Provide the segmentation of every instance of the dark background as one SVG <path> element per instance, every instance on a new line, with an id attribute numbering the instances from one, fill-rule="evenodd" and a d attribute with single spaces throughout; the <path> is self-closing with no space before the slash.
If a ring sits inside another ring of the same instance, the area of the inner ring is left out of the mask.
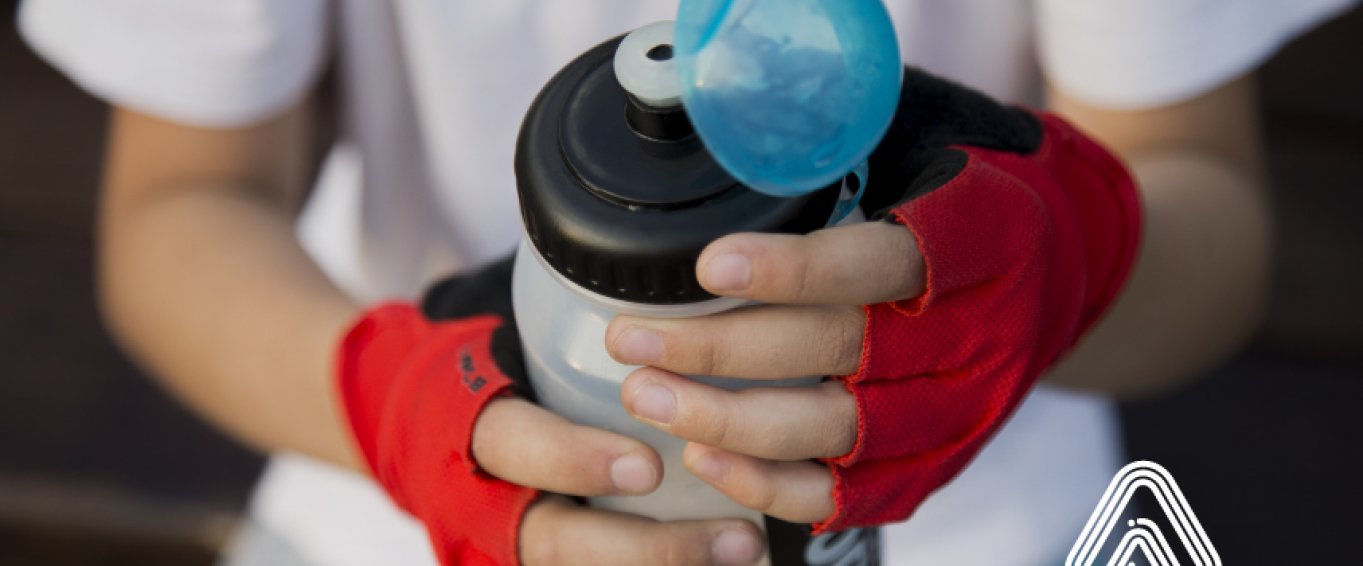
<path id="1" fill-rule="evenodd" d="M 99 324 L 92 286 L 92 224 L 106 109 L 35 58 L 13 30 L 13 0 L 0 2 L 0 564 L 208 564 L 241 512 L 263 460 L 202 425 L 144 378 L 117 350 Z M 1363 297 L 1363 221 L 1363 11 L 1355 11 L 1289 46 L 1260 72 L 1279 236 L 1275 294 L 1268 323 L 1248 351 L 1212 376 L 1171 397 L 1122 406 L 1130 457 L 1156 460 L 1172 470 L 1227 564 L 1356 564 L 1363 525 L 1361 473 L 1363 462 Z"/>

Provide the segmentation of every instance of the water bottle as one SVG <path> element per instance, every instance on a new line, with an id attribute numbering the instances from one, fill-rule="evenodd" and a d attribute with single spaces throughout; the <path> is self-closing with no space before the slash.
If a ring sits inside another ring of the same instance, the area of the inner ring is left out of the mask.
<path id="1" fill-rule="evenodd" d="M 822 228 L 846 212 L 846 199 L 859 181 L 855 175 L 799 197 L 781 198 L 751 190 L 721 168 L 696 135 L 682 105 L 671 55 L 671 23 L 660 23 L 602 44 L 575 59 L 550 80 L 530 107 L 519 136 L 515 168 L 525 234 L 514 261 L 513 300 L 531 382 L 541 405 L 575 422 L 634 437 L 652 446 L 663 459 L 663 478 L 658 490 L 648 495 L 589 498 L 592 506 L 663 519 L 747 518 L 767 532 L 769 553 L 762 563 L 781 566 L 879 564 L 878 530 L 860 529 L 809 538 L 807 527 L 782 523 L 742 507 L 691 474 L 681 463 L 684 441 L 636 421 L 625 412 L 619 400 L 621 382 L 637 367 L 623 365 L 610 358 L 603 343 L 607 324 L 618 314 L 663 318 L 705 316 L 743 305 L 743 300 L 715 297 L 700 287 L 693 268 L 702 249 L 718 237 L 737 232 L 806 233 Z M 699 382 L 730 389 L 758 386 L 811 386 L 821 381 L 818 376 L 773 383 L 691 375 Z"/>

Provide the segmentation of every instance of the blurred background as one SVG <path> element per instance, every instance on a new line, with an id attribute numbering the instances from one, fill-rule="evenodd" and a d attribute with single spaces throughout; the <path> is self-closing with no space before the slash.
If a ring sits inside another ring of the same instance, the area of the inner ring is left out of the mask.
<path id="1" fill-rule="evenodd" d="M 35 58 L 14 31 L 14 0 L 0 2 L 0 564 L 140 564 L 209 565 L 243 510 L 264 460 L 206 427 L 161 392 L 120 354 L 100 325 L 92 290 L 92 227 L 106 109 Z M 1356 10 L 1286 47 L 1261 73 L 1261 87 L 1279 232 L 1276 290 L 1268 323 L 1244 355 L 1190 388 L 1168 398 L 1123 405 L 1129 457 L 1156 460 L 1174 473 L 1226 564 L 1357 564 L 1363 495 L 1363 321 L 1363 129 L 1363 10 Z"/>

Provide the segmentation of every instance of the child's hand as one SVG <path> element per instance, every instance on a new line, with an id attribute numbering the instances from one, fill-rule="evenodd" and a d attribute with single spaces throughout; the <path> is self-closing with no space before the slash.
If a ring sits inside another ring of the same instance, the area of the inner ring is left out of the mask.
<path id="1" fill-rule="evenodd" d="M 656 451 L 636 440 L 595 428 L 576 425 L 512 394 L 528 392 L 521 351 L 514 327 L 509 324 L 511 263 L 509 259 L 472 274 L 446 280 L 426 294 L 421 312 L 412 305 L 392 304 L 372 308 L 349 332 L 339 348 L 337 383 L 354 438 L 372 474 L 399 505 L 423 522 L 442 564 L 467 564 L 749 564 L 762 554 L 764 544 L 755 526 L 742 520 L 661 522 L 581 507 L 563 497 L 542 494 L 539 489 L 579 497 L 652 493 L 661 479 L 662 466 Z"/>
<path id="2" fill-rule="evenodd" d="M 805 236 L 738 234 L 716 240 L 697 260 L 697 277 L 713 293 L 767 304 L 695 319 L 665 320 L 618 317 L 607 330 L 606 347 L 619 362 L 649 366 L 630 375 L 622 389 L 622 403 L 636 418 L 692 442 L 685 453 L 688 468 L 740 503 L 788 521 L 815 522 L 815 533 L 902 520 L 965 467 L 1023 399 L 1037 379 L 1103 315 L 1131 271 L 1140 237 L 1141 212 L 1134 183 L 1120 162 L 1058 117 L 1004 106 L 962 87 L 908 68 L 898 113 L 884 141 L 870 160 L 870 179 L 862 205 L 887 222 L 828 229 Z M 677 374 L 713 375 L 757 380 L 831 374 L 836 380 L 815 388 L 723 391 L 686 380 Z"/>
<path id="3" fill-rule="evenodd" d="M 508 326 L 495 314 L 432 323 L 408 304 L 373 308 L 348 335 L 341 347 L 338 383 L 355 438 L 372 474 L 399 505 L 424 523 L 441 564 L 730 564 L 748 564 L 761 555 L 763 544 L 755 526 L 739 519 L 666 523 L 579 507 L 560 498 L 544 498 L 538 489 L 579 496 L 645 494 L 658 487 L 662 466 L 657 454 L 645 444 L 617 434 L 575 424 L 510 394 L 513 381 L 505 372 L 512 364 L 497 359 L 499 332 Z"/>
<path id="4" fill-rule="evenodd" d="M 511 398 L 492 401 L 479 418 L 473 440 L 473 453 L 482 471 L 514 483 L 556 493 L 583 496 L 626 495 L 652 492 L 661 478 L 661 461 L 647 445 L 620 435 L 574 424 L 524 400 Z M 764 551 L 763 537 L 750 522 L 732 519 L 664 522 L 581 506 L 565 497 L 545 494 L 525 512 L 520 526 L 519 557 L 526 566 L 553 565 L 630 566 L 638 564 L 678 565 L 744 565 L 753 563 Z M 452 515 L 467 514 L 468 510 L 455 506 L 447 510 Z"/>
<path id="5" fill-rule="evenodd" d="M 520 540 L 520 559 L 525 566 L 633 566 L 643 564 L 665 566 L 745 566 L 754 563 L 765 551 L 760 531 L 749 522 L 735 519 L 661 522 L 646 518 L 581 506 L 560 495 L 546 495 L 525 513 Z"/>
<path id="6" fill-rule="evenodd" d="M 742 234 L 722 238 L 707 248 L 696 265 L 699 280 L 711 292 L 767 303 L 701 318 L 662 320 L 619 316 L 607 330 L 607 347 L 620 362 L 651 366 L 635 371 L 623 385 L 621 399 L 628 412 L 647 423 L 691 441 L 683 457 L 689 469 L 743 505 L 789 522 L 812 523 L 827 519 L 835 510 L 833 473 L 816 458 L 835 458 L 850 452 L 857 438 L 857 404 L 844 385 L 833 380 L 812 388 L 758 388 L 732 392 L 700 384 L 677 374 L 729 376 L 759 380 L 825 375 L 850 375 L 858 369 L 867 317 L 859 305 L 900 300 L 920 295 L 923 288 L 923 263 L 911 233 L 899 226 L 878 222 L 828 229 L 805 236 Z"/>

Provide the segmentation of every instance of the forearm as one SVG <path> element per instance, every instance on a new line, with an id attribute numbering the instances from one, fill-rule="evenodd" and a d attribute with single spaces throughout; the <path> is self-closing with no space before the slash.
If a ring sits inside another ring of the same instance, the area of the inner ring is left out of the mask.
<path id="1" fill-rule="evenodd" d="M 157 192 L 131 202 L 106 199 L 101 212 L 101 298 L 109 325 L 123 345 L 170 390 L 224 430 L 261 449 L 290 449 L 352 467 L 356 464 L 331 387 L 332 350 L 357 308 L 318 271 L 295 240 L 291 217 L 276 204 L 233 186 L 192 186 Z"/>
<path id="2" fill-rule="evenodd" d="M 1123 396 L 1143 396 L 1162 392 L 1199 375 L 1234 353 L 1253 332 L 1265 308 L 1271 241 L 1270 213 L 1256 175 L 1204 153 L 1189 150 L 1136 156 L 1131 164 L 1142 191 L 1145 213 L 1144 241 L 1138 262 L 1124 292 L 1107 316 L 1047 378 L 1051 383 Z"/>
<path id="3" fill-rule="evenodd" d="M 1055 88 L 1049 91 L 1050 107 L 1111 148 L 1128 163 L 1139 187 L 1145 214 L 1142 246 L 1134 271 L 1122 294 L 1107 315 L 1048 376 L 1051 383 L 1123 396 L 1146 396 L 1163 392 L 1198 376 L 1235 353 L 1256 328 L 1266 306 L 1272 246 L 1272 224 L 1263 174 L 1263 153 L 1255 77 L 1248 73 L 1194 99 L 1163 107 L 1134 111 L 1119 111 L 1092 106 Z"/>

